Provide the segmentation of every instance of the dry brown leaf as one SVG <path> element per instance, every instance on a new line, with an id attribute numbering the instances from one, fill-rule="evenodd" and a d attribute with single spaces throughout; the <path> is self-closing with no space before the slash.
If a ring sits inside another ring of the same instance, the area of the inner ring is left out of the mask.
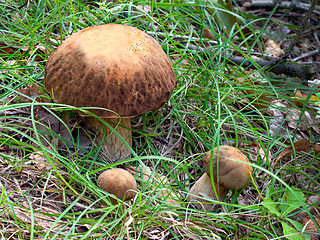
<path id="1" fill-rule="evenodd" d="M 210 39 L 215 39 L 215 37 L 213 33 L 209 29 L 205 28 L 203 30 L 203 34 L 205 38 Z"/>
<path id="2" fill-rule="evenodd" d="M 251 100 L 255 99 L 254 100 L 252 104 L 263 113 L 268 113 L 265 111 L 267 111 L 269 106 L 268 105 L 272 102 L 270 101 L 274 100 L 272 97 L 268 96 L 264 93 L 258 92 L 260 91 L 252 90 L 245 90 L 245 91 L 249 96 L 248 96 Z"/>
<path id="3" fill-rule="evenodd" d="M 8 69 L 12 67 L 10 66 L 14 66 L 17 62 L 16 60 L 8 60 L 4 62 L 0 69 L 0 73 L 4 73 L 4 74 L 8 73 Z M 17 70 L 13 70 L 15 74 L 20 75 L 20 74 Z"/>
<path id="4" fill-rule="evenodd" d="M 38 121 L 43 121 L 43 125 L 36 122 L 37 131 L 38 130 L 45 132 L 49 132 L 47 126 L 54 132 L 58 134 L 63 138 L 70 140 L 72 139 L 68 130 L 62 123 L 59 119 L 40 105 L 35 105 L 33 108 Z M 23 89 L 16 90 L 20 93 L 21 101 L 27 103 L 31 103 L 34 99 L 38 102 L 45 102 L 49 101 L 45 98 L 41 98 L 42 93 L 39 91 L 39 87 L 37 84 L 33 84 L 31 87 L 29 86 Z M 65 144 L 61 142 L 61 140 L 52 136 L 43 134 L 42 137 L 46 137 L 46 141 L 41 137 L 41 143 L 47 146 L 47 141 L 58 143 L 59 148 Z M 67 146 L 72 148 L 72 146 L 68 141 Z M 69 118 L 66 122 L 68 125 Z"/>
<path id="5" fill-rule="evenodd" d="M 295 94 L 295 97 L 292 97 L 293 101 L 292 99 L 293 104 L 294 104 L 298 107 L 303 107 L 305 101 L 308 104 L 315 104 L 315 102 L 320 102 L 320 100 L 316 95 L 312 95 L 310 96 L 307 94 L 302 94 L 301 91 L 297 90 Z"/>
<path id="6" fill-rule="evenodd" d="M 319 233 L 317 227 L 319 228 L 320 228 L 320 218 L 319 214 L 318 216 L 314 218 L 317 225 L 317 226 L 315 224 L 310 218 L 306 212 L 301 212 L 303 213 L 299 214 L 303 224 L 305 228 L 305 232 L 310 234 L 310 240 L 319 240 Z"/>
<path id="7" fill-rule="evenodd" d="M 24 53 L 24 52 L 28 52 L 31 55 L 36 55 L 35 60 L 38 61 L 42 61 L 43 59 L 42 55 L 46 53 L 51 53 L 42 45 L 38 44 L 33 47 L 35 48 L 30 48 L 30 46 L 26 45 L 15 45 L 8 43 L 0 42 L 0 54 L 4 54 L 4 58 L 7 54 L 8 56 L 14 54 L 20 55 Z"/>
<path id="8" fill-rule="evenodd" d="M 285 115 L 286 115 L 287 126 L 292 129 L 297 129 L 300 131 L 309 131 L 310 129 L 311 128 L 320 135 L 320 119 L 315 117 L 317 116 L 310 111 L 306 111 L 300 110 L 296 108 L 286 108 L 287 111 Z"/>
<path id="9" fill-rule="evenodd" d="M 274 40 L 268 39 L 265 42 L 265 48 L 264 53 L 271 56 L 276 57 L 282 57 L 284 54 L 284 52 L 280 47 Z"/>
<path id="10" fill-rule="evenodd" d="M 14 48 L 7 46 L 8 45 L 4 43 L 0 43 L 0 54 L 5 55 L 5 54 L 10 55 L 14 53 L 15 53 L 16 50 Z M 19 54 L 21 54 L 19 50 L 18 53 Z"/>
<path id="11" fill-rule="evenodd" d="M 21 101 L 25 103 L 31 103 L 32 101 L 32 99 L 37 99 L 35 100 L 40 101 L 39 97 L 37 96 L 41 95 L 40 91 L 39 90 L 39 86 L 37 84 L 33 84 L 30 88 L 30 85 L 23 89 L 17 89 L 17 92 L 21 93 Z"/>
<path id="12" fill-rule="evenodd" d="M 305 151 L 314 149 L 318 154 L 318 152 L 320 147 L 318 144 L 309 142 L 309 141 L 305 139 L 298 140 L 300 141 L 295 142 L 293 146 L 286 147 L 279 155 L 275 161 L 273 165 L 274 166 L 276 165 L 278 161 L 284 157 L 292 154 L 295 152 Z"/>
<path id="13" fill-rule="evenodd" d="M 29 159 L 33 160 L 35 164 L 40 171 L 44 170 L 48 170 L 48 166 L 49 167 L 51 168 L 49 163 L 46 157 L 42 156 L 40 152 L 38 153 L 32 153 L 29 157 Z M 57 162 L 53 162 L 54 167 L 55 166 L 59 166 L 60 164 Z"/>

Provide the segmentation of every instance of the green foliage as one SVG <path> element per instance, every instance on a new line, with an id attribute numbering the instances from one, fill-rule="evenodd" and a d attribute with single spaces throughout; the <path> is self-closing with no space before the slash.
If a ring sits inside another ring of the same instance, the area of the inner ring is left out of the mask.
<path id="1" fill-rule="evenodd" d="M 319 107 L 318 109 L 318 113 L 317 118 L 320 118 L 320 106 L 320 102 L 316 102 L 316 103 Z M 316 94 L 319 99 L 320 99 L 320 93 L 318 93 Z"/>
<path id="2" fill-rule="evenodd" d="M 272 214 L 279 218 L 283 229 L 284 236 L 291 240 L 297 240 L 309 238 L 311 237 L 307 236 L 302 236 L 299 232 L 303 231 L 303 225 L 289 218 L 290 213 L 291 213 L 303 206 L 304 206 L 306 199 L 303 192 L 299 189 L 294 187 L 290 189 L 286 189 L 282 195 L 280 202 L 276 202 L 273 198 L 278 199 L 277 194 L 270 196 L 263 200 L 262 205 L 269 210 L 270 214 Z M 283 190 L 279 188 L 274 190 L 280 192 Z M 285 221 L 291 222 L 292 226 L 288 225 Z"/>
<path id="3" fill-rule="evenodd" d="M 299 234 L 297 230 L 291 227 L 286 223 L 282 221 L 281 222 L 283 228 L 283 232 L 287 239 L 294 240 L 302 240 L 306 239 L 305 237 Z"/>

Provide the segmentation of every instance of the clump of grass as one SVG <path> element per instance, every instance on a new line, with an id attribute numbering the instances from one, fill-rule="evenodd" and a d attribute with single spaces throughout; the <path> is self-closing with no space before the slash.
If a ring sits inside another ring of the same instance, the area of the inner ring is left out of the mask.
<path id="1" fill-rule="evenodd" d="M 297 154 L 287 162 L 281 160 L 281 165 L 273 166 L 272 162 L 285 146 L 285 142 L 295 143 L 298 129 L 283 136 L 279 127 L 274 132 L 273 125 L 276 117 L 267 111 L 274 108 L 284 115 L 290 105 L 292 89 L 308 87 L 293 82 L 290 88 L 276 83 L 275 79 L 258 68 L 250 70 L 228 64 L 226 58 L 236 51 L 243 56 L 250 56 L 252 49 L 261 49 L 259 38 L 264 29 L 255 28 L 253 22 L 248 22 L 237 13 L 232 13 L 239 18 L 242 25 L 225 33 L 212 19 L 215 7 L 208 2 L 182 3 L 163 1 L 144 1 L 125 3 L 102 3 L 75 1 L 34 1 L 21 8 L 23 1 L 13 2 L 7 1 L 0 9 L 4 16 L 1 20 L 1 48 L 0 135 L 0 219 L 2 227 L 1 236 L 5 238 L 34 239 L 158 239 L 243 239 L 256 238 L 263 239 L 278 238 L 290 233 L 299 235 L 303 228 L 298 218 L 299 212 L 306 211 L 314 222 L 309 206 L 319 208 L 316 203 L 307 202 L 306 198 L 319 193 L 319 167 L 317 160 L 319 153 L 313 152 Z M 133 150 L 136 154 L 132 158 L 108 164 L 95 141 L 95 136 L 86 130 L 80 119 L 73 112 L 76 108 L 50 102 L 49 94 L 43 89 L 44 66 L 49 55 L 67 36 L 85 27 L 107 23 L 127 24 L 138 27 L 156 38 L 172 60 L 177 80 L 177 86 L 169 103 L 159 110 L 137 117 L 133 120 L 134 140 Z M 218 206 L 215 211 L 206 212 L 193 206 L 186 198 L 189 189 L 203 172 L 201 161 L 203 154 L 214 147 L 223 144 L 234 145 L 247 154 L 254 167 L 253 181 L 242 191 L 230 193 L 223 202 L 211 201 Z M 96 181 L 98 174 L 108 168 L 130 166 L 135 168 L 139 189 L 134 201 L 111 205 L 107 194 L 98 188 Z M 251 27 L 251 36 L 242 36 L 239 44 L 239 33 L 242 26 Z M 149 166 L 150 173 L 144 175 L 142 166 Z M 285 119 L 278 118 L 278 125 L 285 125 Z M 261 19 L 266 27 L 271 19 Z M 35 84 L 39 86 L 39 90 L 31 89 Z M 294 204 L 296 208 L 288 209 L 290 204 Z M 209 31 L 211 38 L 204 34 Z M 300 117 L 298 124 L 303 124 Z"/>

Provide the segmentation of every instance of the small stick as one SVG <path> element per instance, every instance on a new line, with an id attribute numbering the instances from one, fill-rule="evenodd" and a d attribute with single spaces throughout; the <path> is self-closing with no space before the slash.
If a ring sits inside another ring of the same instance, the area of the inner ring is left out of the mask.
<path id="1" fill-rule="evenodd" d="M 304 32 L 311 15 L 316 5 L 317 3 L 318 5 L 319 0 L 313 0 L 309 9 L 301 24 L 301 26 L 298 30 L 295 37 L 292 39 L 288 48 L 288 49 L 283 57 L 276 63 L 285 62 L 289 56 L 292 52 L 294 48 L 294 47 L 298 41 L 298 40 L 301 36 L 303 32 Z"/>
<path id="2" fill-rule="evenodd" d="M 277 6 L 279 8 L 294 8 L 299 9 L 306 10 L 310 9 L 311 5 L 312 4 L 301 3 L 303 2 L 297 1 L 284 1 L 266 0 L 251 0 L 251 2 L 245 3 L 245 7 L 273 7 Z M 315 9 L 313 12 L 315 14 L 320 15 L 320 8 L 319 6 L 315 6 L 316 11 Z"/>
<path id="3" fill-rule="evenodd" d="M 293 62 L 295 62 L 306 57 L 312 56 L 313 55 L 319 52 L 319 49 L 316 49 L 316 50 L 308 52 L 297 57 L 291 60 Z"/>

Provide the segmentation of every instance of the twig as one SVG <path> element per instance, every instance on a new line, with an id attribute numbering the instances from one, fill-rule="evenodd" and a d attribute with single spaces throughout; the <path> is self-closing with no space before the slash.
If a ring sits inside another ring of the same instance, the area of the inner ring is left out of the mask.
<path id="1" fill-rule="evenodd" d="M 320 42 L 318 37 L 317 32 L 314 32 L 314 37 L 320 49 Z"/>
<path id="2" fill-rule="evenodd" d="M 306 64 L 286 62 L 282 62 L 279 64 L 274 64 L 276 61 L 273 60 L 271 61 L 257 59 L 253 59 L 249 60 L 247 58 L 238 56 L 231 55 L 227 57 L 221 57 L 226 60 L 231 64 L 238 65 L 243 67 L 250 68 L 256 68 L 257 65 L 261 68 L 265 68 L 263 69 L 277 74 L 284 74 L 288 76 L 296 76 L 304 80 L 308 80 L 312 78 L 318 70 L 313 64 Z M 180 43 L 185 47 L 191 50 L 194 50 L 198 52 L 213 52 L 213 50 L 194 46 L 187 43 Z"/>
<path id="3" fill-rule="evenodd" d="M 232 55 L 225 58 L 229 63 L 236 65 L 240 65 L 244 67 L 253 68 L 257 68 L 254 66 L 258 66 L 267 70 L 273 72 L 277 74 L 284 74 L 288 76 L 296 76 L 304 80 L 308 80 L 312 78 L 316 71 L 314 64 L 307 64 L 301 65 L 304 63 L 296 64 L 292 64 L 290 60 L 282 61 L 282 58 L 277 58 L 264 54 L 251 52 L 251 56 L 252 54 L 259 55 L 268 59 L 271 61 L 253 59 L 249 61 L 249 60 L 243 57 L 234 56 Z M 147 31 L 148 35 L 156 36 L 163 39 L 170 37 L 170 38 L 184 41 L 179 42 L 180 46 L 199 52 L 205 52 L 218 53 L 214 47 L 209 48 L 205 48 L 193 45 L 188 42 L 198 42 L 202 39 L 195 37 L 185 36 L 176 34 L 166 33 L 161 32 Z M 218 45 L 218 42 L 213 40 L 209 40 L 205 42 L 214 45 Z M 257 64 L 253 64 L 254 61 Z"/>
<path id="4" fill-rule="evenodd" d="M 320 1 L 318 0 L 313 0 L 309 9 L 301 24 L 301 25 L 297 32 L 295 36 L 291 41 L 289 46 L 288 49 L 283 57 L 271 64 L 268 68 L 269 70 L 276 69 L 281 65 L 285 68 L 279 68 L 283 70 L 288 74 L 290 74 L 290 71 L 294 70 L 295 68 L 287 67 L 291 65 L 282 65 L 286 63 L 288 58 L 291 54 L 295 46 L 305 29 L 316 4 Z M 302 66 L 302 68 L 296 70 L 295 75 L 303 79 L 304 80 L 309 80 L 312 75 L 310 74 L 309 70 Z M 312 73 L 315 74 L 315 72 Z"/>
<path id="5" fill-rule="evenodd" d="M 176 34 L 159 32 L 149 31 L 147 31 L 148 34 L 152 36 L 156 36 L 162 39 L 168 38 L 169 37 L 172 39 L 179 40 L 183 40 L 183 41 L 179 43 L 185 46 L 187 42 L 198 42 L 203 40 L 203 38 L 193 37 Z M 220 49 L 218 48 L 219 47 L 215 48 L 212 46 L 217 45 L 218 47 L 218 42 L 214 40 L 208 40 L 206 39 L 205 43 L 211 46 L 209 47 L 211 48 L 193 47 L 189 49 L 194 50 L 198 50 L 202 52 L 208 51 L 211 52 L 215 52 L 212 50 L 216 49 Z M 259 52 L 251 51 L 251 55 L 254 55 L 265 58 L 268 60 L 278 60 L 279 58 L 270 55 L 264 54 Z M 244 51 L 248 49 L 244 47 L 239 47 L 239 49 Z M 227 48 L 226 50 L 228 50 L 232 51 L 232 50 Z"/>
<path id="6" fill-rule="evenodd" d="M 312 76 L 316 73 L 315 68 L 313 65 L 307 65 L 295 64 L 287 62 L 283 62 L 279 64 L 273 66 L 271 61 L 261 60 L 253 60 L 249 61 L 243 57 L 233 56 L 231 56 L 226 59 L 231 63 L 236 65 L 240 65 L 244 67 L 252 68 L 256 68 L 252 62 L 255 62 L 259 67 L 263 68 L 267 71 L 270 71 L 277 74 L 284 74 L 288 76 L 296 76 L 304 80 L 308 80 L 312 78 Z"/>
<path id="7" fill-rule="evenodd" d="M 303 10 L 307 10 L 310 9 L 311 5 L 309 4 L 303 3 L 299 1 L 288 1 L 270 0 L 251 0 L 251 2 L 245 4 L 246 7 L 273 7 L 277 6 L 279 8 L 295 8 Z M 316 10 L 313 10 L 313 13 L 319 15 L 320 15 L 320 7 L 318 6 L 315 7 Z"/>
<path id="8" fill-rule="evenodd" d="M 304 32 L 311 15 L 316 5 L 317 3 L 318 5 L 319 0 L 313 0 L 309 9 L 302 22 L 300 27 L 297 32 L 295 37 L 292 39 L 288 48 L 288 49 L 283 57 L 278 62 L 278 63 L 283 62 L 285 62 L 289 56 L 292 52 L 294 48 L 294 47 L 298 41 L 298 40 L 301 36 L 303 32 Z"/>
<path id="9" fill-rule="evenodd" d="M 13 6 L 7 6 L 8 9 L 11 9 L 7 12 L 11 13 L 17 10 L 20 10 L 21 9 L 28 4 L 29 0 L 26 0 L 23 4 L 17 7 Z"/>
<path id="10" fill-rule="evenodd" d="M 303 20 L 302 24 L 298 31 L 295 38 L 291 42 L 288 50 L 285 55 L 286 57 L 279 58 L 275 58 L 262 54 L 263 57 L 266 57 L 272 61 L 258 60 L 249 60 L 243 57 L 233 56 L 232 55 L 226 58 L 229 63 L 243 66 L 244 67 L 253 68 L 257 65 L 260 67 L 277 74 L 284 74 L 288 76 L 296 76 L 304 80 L 308 80 L 312 78 L 319 69 L 315 68 L 315 64 L 290 64 L 291 60 L 286 59 L 291 53 L 294 46 L 300 37 L 306 26 L 315 6 L 319 0 L 313 0 L 308 12 Z M 202 39 L 198 38 L 192 37 L 160 32 L 147 31 L 148 34 L 157 36 L 163 38 L 169 37 L 173 39 L 180 39 L 187 42 L 179 42 L 180 44 L 189 49 L 197 51 L 206 52 L 213 52 L 214 48 L 207 49 L 190 45 L 188 42 L 193 41 L 197 42 Z M 207 43 L 212 44 L 217 44 L 217 41 L 207 41 Z M 254 61 L 257 64 L 253 64 Z"/>
<path id="11" fill-rule="evenodd" d="M 319 52 L 319 49 L 316 49 L 316 50 L 309 52 L 308 52 L 297 57 L 291 60 L 293 62 L 295 62 L 306 57 L 312 56 L 313 55 Z"/>

